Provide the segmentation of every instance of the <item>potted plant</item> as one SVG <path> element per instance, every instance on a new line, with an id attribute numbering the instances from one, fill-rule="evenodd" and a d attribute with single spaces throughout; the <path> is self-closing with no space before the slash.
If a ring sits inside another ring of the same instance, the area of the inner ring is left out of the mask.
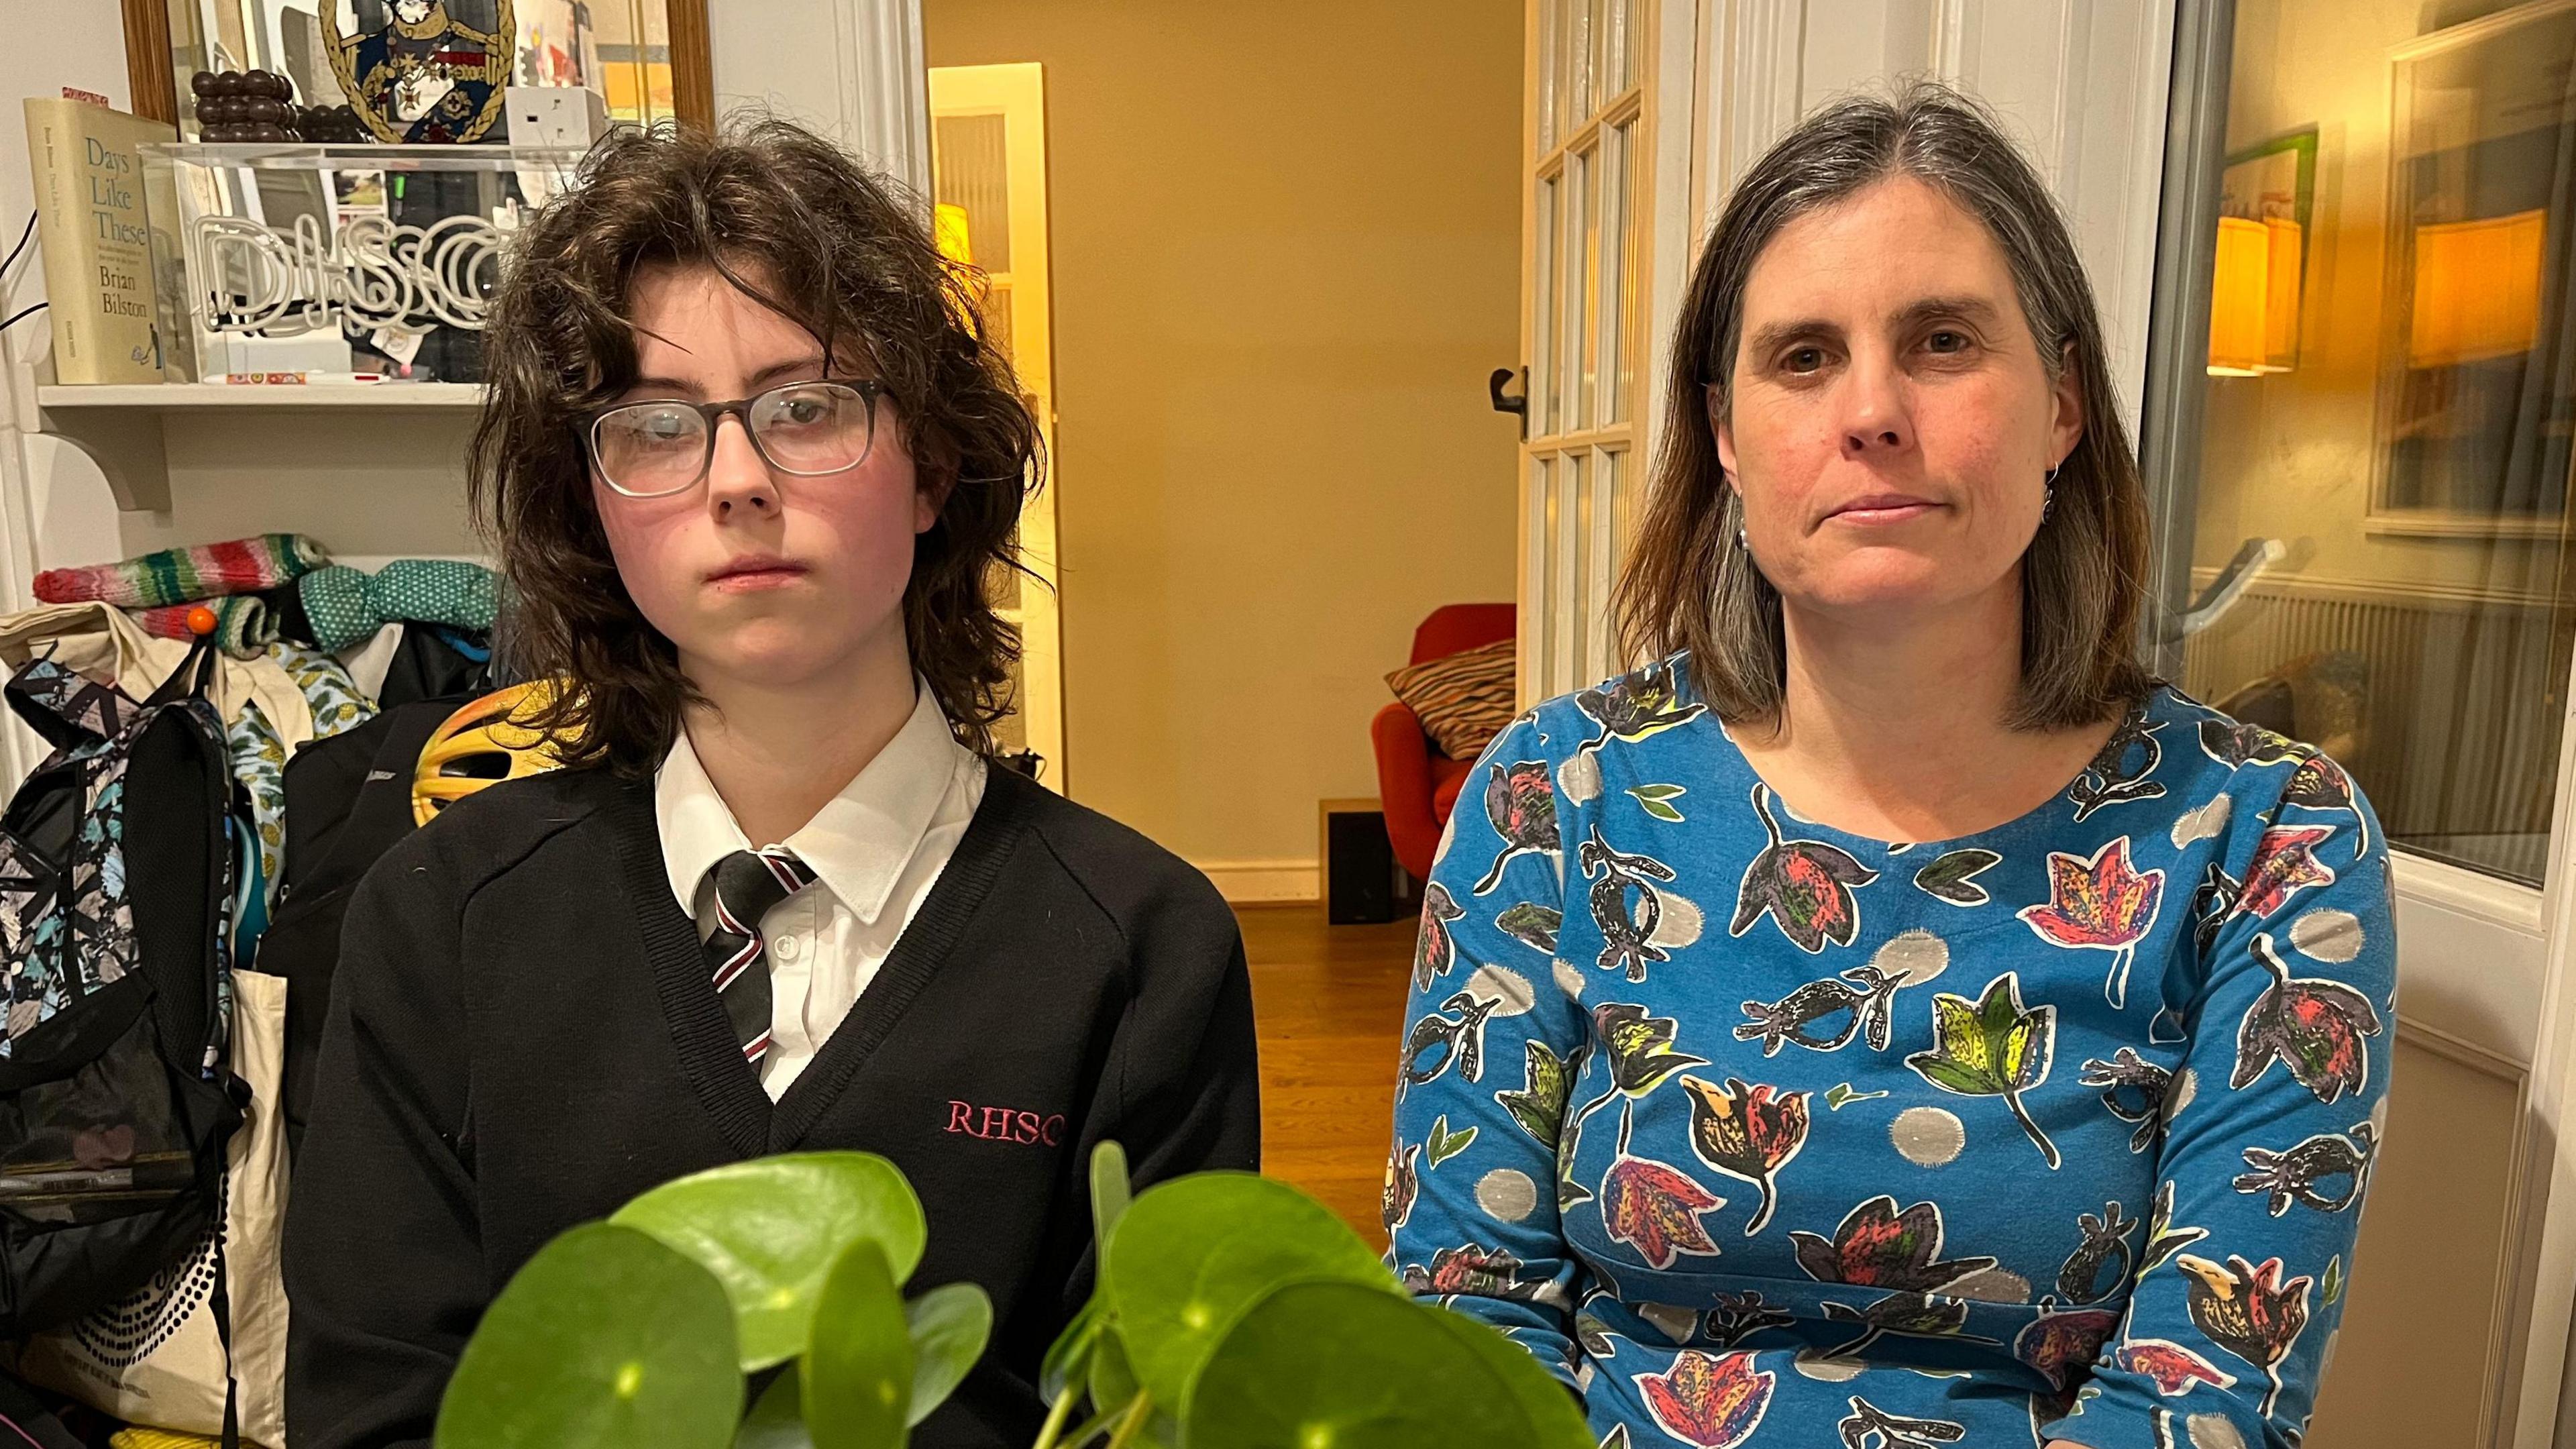
<path id="1" fill-rule="evenodd" d="M 490 1306 L 447 1388 L 435 1436 L 441 1449 L 897 1449 L 981 1357 L 992 1321 L 990 1300 L 971 1282 L 902 1295 L 927 1241 L 922 1207 L 898 1168 L 872 1153 L 820 1153 L 760 1159 L 696 1174 L 642 1194 L 605 1221 L 574 1227 L 537 1252 Z M 1090 1164 L 1099 1271 L 1095 1293 L 1044 1357 L 1040 1389 L 1051 1410 L 1032 1449 L 1161 1445 L 1190 1449 L 1356 1449 L 1450 1443 L 1493 1449 L 1592 1449 L 1577 1400 L 1524 1350 L 1479 1322 L 1414 1299 L 1354 1232 L 1313 1200 L 1283 1184 L 1240 1172 L 1191 1174 L 1131 1197 L 1123 1151 L 1105 1143 Z"/>

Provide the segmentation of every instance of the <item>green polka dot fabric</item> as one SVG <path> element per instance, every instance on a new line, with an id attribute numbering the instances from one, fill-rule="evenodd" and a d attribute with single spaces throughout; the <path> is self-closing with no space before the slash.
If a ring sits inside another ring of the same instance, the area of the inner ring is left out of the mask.
<path id="1" fill-rule="evenodd" d="M 297 586 L 317 644 L 333 653 L 363 641 L 387 622 L 426 622 L 484 633 L 492 628 L 497 606 L 498 582 L 493 570 L 465 561 L 412 559 L 393 561 L 373 576 L 345 566 L 331 566 L 302 576 Z"/>

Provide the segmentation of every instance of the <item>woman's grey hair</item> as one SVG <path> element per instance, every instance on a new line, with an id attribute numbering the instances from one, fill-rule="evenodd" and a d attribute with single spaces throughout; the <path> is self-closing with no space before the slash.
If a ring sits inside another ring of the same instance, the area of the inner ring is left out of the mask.
<path id="1" fill-rule="evenodd" d="M 2141 697 L 2153 683 L 2136 658 L 2135 635 L 2144 601 L 2150 513 L 2109 374 L 2095 300 L 2065 221 L 2043 180 L 1984 107 L 1943 84 L 1913 81 L 1892 95 L 1846 98 L 1811 115 L 1771 148 L 1736 184 L 1699 256 L 1673 343 L 1664 433 L 1654 462 L 1649 500 L 1613 598 L 1622 644 L 1635 658 L 1689 651 L 1692 682 L 1724 720 L 1776 722 L 1784 700 L 1785 644 L 1780 598 L 1737 542 L 1742 507 L 1719 462 L 1710 416 L 1728 407 L 1748 279 L 1760 254 L 1786 225 L 1893 177 L 1912 177 L 1937 189 L 1984 226 L 2004 256 L 2025 318 L 2052 384 L 2074 369 L 2084 412 L 2082 436 L 2053 479 L 2053 503 L 2023 561 L 2022 684 L 2009 724 L 2016 729 L 2066 728 L 2094 722 Z"/>

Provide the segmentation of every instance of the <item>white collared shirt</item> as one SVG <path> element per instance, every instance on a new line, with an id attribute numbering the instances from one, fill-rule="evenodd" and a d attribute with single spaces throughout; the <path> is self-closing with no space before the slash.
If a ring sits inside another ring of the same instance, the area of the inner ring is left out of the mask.
<path id="1" fill-rule="evenodd" d="M 985 787 L 985 761 L 958 743 L 929 686 L 917 682 L 917 705 L 902 729 L 866 767 L 783 845 L 801 858 L 816 879 L 769 910 L 759 921 L 772 988 L 772 1039 L 761 1069 L 763 1088 L 778 1100 L 840 1023 L 886 959 L 949 860 L 979 804 Z M 702 940 L 713 927 L 711 867 L 735 851 L 753 848 L 708 777 L 683 729 L 656 776 L 655 801 L 658 833 L 673 895 L 698 922 Z"/>

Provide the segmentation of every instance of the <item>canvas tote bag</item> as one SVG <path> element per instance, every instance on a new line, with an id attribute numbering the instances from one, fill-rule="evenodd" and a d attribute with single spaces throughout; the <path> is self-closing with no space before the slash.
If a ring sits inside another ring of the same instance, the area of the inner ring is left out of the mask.
<path id="1" fill-rule="evenodd" d="M 133 1424 L 214 1437 L 224 1429 L 228 1354 L 215 1304 L 220 1249 L 223 1295 L 230 1305 L 230 1364 L 240 1436 L 267 1449 L 286 1449 L 283 1408 L 288 1313 L 279 1259 L 288 1180 L 282 1105 L 287 983 L 284 978 L 254 971 L 233 971 L 231 1068 L 250 1090 L 243 1124 L 229 1143 L 224 1215 L 198 1247 L 130 1296 L 67 1328 L 31 1338 L 19 1365 L 22 1375 Z"/>

